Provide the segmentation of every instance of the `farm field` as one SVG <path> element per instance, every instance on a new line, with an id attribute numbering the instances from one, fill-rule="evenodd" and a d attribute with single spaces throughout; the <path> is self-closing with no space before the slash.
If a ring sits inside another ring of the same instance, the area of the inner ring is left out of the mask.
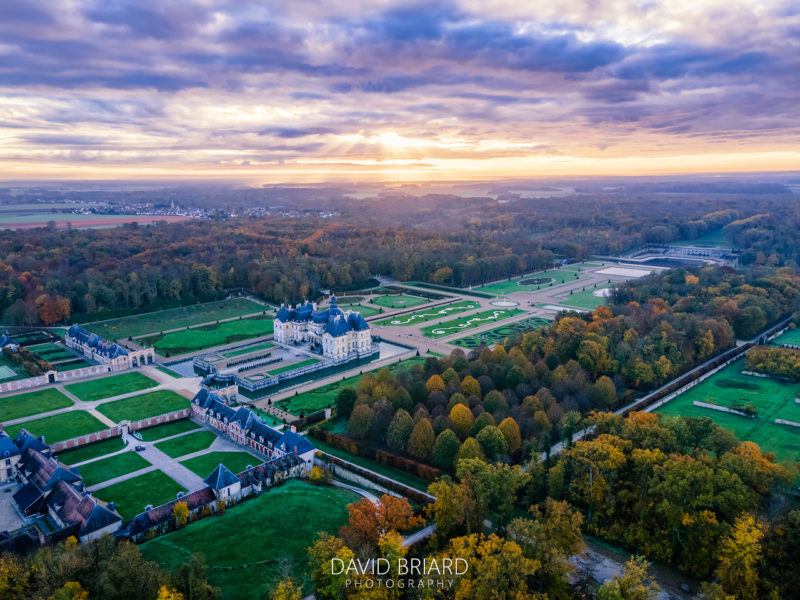
<path id="1" fill-rule="evenodd" d="M 410 308 L 430 302 L 428 299 L 413 295 L 403 294 L 393 294 L 391 295 L 383 295 L 374 297 L 370 302 L 371 303 L 386 308 L 394 309 L 405 308 Z"/>
<path id="2" fill-rule="evenodd" d="M 226 319 L 235 318 L 245 315 L 263 312 L 267 307 L 247 299 L 238 298 L 234 299 L 207 303 L 112 319 L 85 324 L 84 326 L 88 331 L 96 333 L 107 339 L 119 339 L 138 336 Z"/>
<path id="3" fill-rule="evenodd" d="M 440 307 L 435 307 L 389 318 L 376 322 L 377 325 L 385 325 L 404 326 L 422 323 L 437 319 L 440 319 L 451 315 L 470 310 L 480 308 L 479 303 L 474 301 L 460 301 Z"/>
<path id="4" fill-rule="evenodd" d="M 123 420 L 129 420 L 133 421 L 163 414 L 189 407 L 190 401 L 172 390 L 158 390 L 103 404 L 97 407 L 97 411 L 117 423 Z"/>
<path id="5" fill-rule="evenodd" d="M 800 328 L 796 328 L 794 329 L 790 329 L 776 338 L 770 343 L 773 345 L 779 345 L 788 344 L 798 346 L 800 346 Z"/>
<path id="6" fill-rule="evenodd" d="M 151 466 L 149 462 L 134 451 L 130 450 L 110 457 L 94 461 L 78 467 L 80 473 L 86 485 L 89 486 L 95 485 L 132 472 Z"/>
<path id="7" fill-rule="evenodd" d="M 531 317 L 482 332 L 456 339 L 448 343 L 464 348 L 472 349 L 478 347 L 483 343 L 487 345 L 491 345 L 503 342 L 507 338 L 512 338 L 522 332 L 531 330 L 550 325 L 552 321 L 539 317 Z"/>
<path id="8" fill-rule="evenodd" d="M 140 431 L 142 440 L 147 441 L 154 441 L 182 433 L 195 430 L 199 430 L 200 426 L 187 419 L 186 419 L 148 428 Z"/>
<path id="9" fill-rule="evenodd" d="M 475 289 L 482 292 L 501 295 L 522 291 L 533 291 L 540 287 L 546 287 L 558 285 L 571 281 L 576 281 L 580 279 L 580 273 L 575 270 L 576 265 L 572 265 L 573 269 L 562 269 L 539 272 L 533 274 L 515 278 L 508 281 L 503 281 L 476 287 Z"/>
<path id="10" fill-rule="evenodd" d="M 158 386 L 158 382 L 138 372 L 130 372 L 63 386 L 68 391 L 83 401 L 95 401 Z"/>
<path id="11" fill-rule="evenodd" d="M 330 487 L 318 487 L 293 479 L 229 509 L 223 518 L 206 518 L 196 522 L 183 529 L 142 544 L 141 549 L 146 559 L 156 561 L 168 570 L 173 570 L 185 561 L 192 553 L 201 552 L 205 555 L 209 568 L 209 582 L 222 589 L 222 598 L 226 600 L 268 597 L 268 591 L 274 588 L 282 576 L 276 559 L 288 557 L 293 581 L 307 582 L 306 548 L 316 540 L 317 532 L 323 531 L 335 534 L 348 518 L 347 505 L 357 501 L 360 496 L 348 490 Z M 249 531 L 258 531 L 258 535 L 241 535 Z M 311 592 L 310 587 L 305 585 L 306 592 Z"/>
<path id="12" fill-rule="evenodd" d="M 217 436 L 209 431 L 203 430 L 193 433 L 191 433 L 155 444 L 155 447 L 172 458 L 177 458 L 195 452 L 209 448 L 215 440 Z"/>
<path id="13" fill-rule="evenodd" d="M 733 431 L 739 439 L 752 441 L 759 445 L 764 452 L 775 452 L 776 461 L 800 462 L 800 429 L 773 423 L 776 418 L 800 422 L 800 404 L 795 403 L 795 398 L 800 395 L 800 385 L 782 383 L 772 379 L 746 375 L 740 373 L 745 361 L 737 361 L 654 411 L 668 416 L 709 417 L 717 424 Z M 693 405 L 694 400 L 729 407 L 736 401 L 742 406 L 753 405 L 757 411 L 757 418 L 750 418 Z"/>
<path id="14" fill-rule="evenodd" d="M 516 308 L 496 308 L 480 312 L 448 321 L 443 322 L 439 324 L 425 327 L 420 330 L 424 336 L 435 339 L 485 325 L 491 322 L 506 319 L 526 312 Z"/>
<path id="15" fill-rule="evenodd" d="M 186 490 L 163 472 L 156 470 L 138 476 L 100 489 L 93 492 L 94 496 L 105 502 L 115 502 L 117 510 L 125 522 L 144 511 L 145 506 L 149 504 L 156 506 L 170 501 L 176 498 L 177 493 Z"/>
<path id="16" fill-rule="evenodd" d="M 59 454 L 59 459 L 69 465 L 74 465 L 81 462 L 97 458 L 116 452 L 125 448 L 125 441 L 120 437 L 116 437 L 110 439 L 84 446 L 73 450 L 63 451 Z"/>
<path id="17" fill-rule="evenodd" d="M 151 336 L 138 340 L 145 345 L 152 345 L 158 353 L 164 356 L 174 356 L 270 334 L 273 332 L 273 321 L 271 317 L 256 317 L 226 322 L 177 331 L 163 335 Z"/>
<path id="18" fill-rule="evenodd" d="M 557 298 L 560 304 L 567 306 L 593 310 L 599 306 L 606 304 L 606 296 L 601 295 L 603 291 L 611 288 L 591 288 L 581 291 L 577 291 L 572 294 L 566 294 Z"/>
<path id="19" fill-rule="evenodd" d="M 358 383 L 363 376 L 359 375 L 333 383 L 275 402 L 275 406 L 293 414 L 298 415 L 302 412 L 308 413 L 320 410 L 335 404 L 335 399 L 338 392 L 342 387 L 357 387 Z M 414 364 L 425 362 L 423 357 L 413 357 L 394 364 L 389 367 L 392 372 L 396 373 L 400 369 L 406 369 Z"/>
<path id="20" fill-rule="evenodd" d="M 249 465 L 254 466 L 263 462 L 262 460 L 242 451 L 225 452 L 217 451 L 198 456 L 181 462 L 181 464 L 202 478 L 206 478 L 221 462 L 234 473 L 239 473 L 244 470 Z"/>
<path id="21" fill-rule="evenodd" d="M 74 402 L 54 387 L 42 390 L 7 396 L 0 398 L 0 421 L 7 421 L 72 406 Z"/>
<path id="22" fill-rule="evenodd" d="M 87 412 L 78 410 L 24 422 L 6 427 L 5 430 L 11 438 L 15 437 L 20 430 L 24 428 L 35 436 L 45 436 L 45 441 L 50 444 L 59 441 L 67 440 L 78 436 L 107 429 L 106 425 Z"/>

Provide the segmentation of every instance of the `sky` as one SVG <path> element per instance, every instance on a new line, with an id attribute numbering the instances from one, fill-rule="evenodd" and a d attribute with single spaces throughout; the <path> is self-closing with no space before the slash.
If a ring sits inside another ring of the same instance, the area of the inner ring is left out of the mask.
<path id="1" fill-rule="evenodd" d="M 467 0 L 456 2 L 361 0 L 254 2 L 243 0 L 27 0 L 0 2 L 0 180 L 132 179 L 227 179 L 257 183 L 462 180 L 548 176 L 629 175 L 800 170 L 800 5 L 797 1 L 609 0 L 571 1 Z"/>

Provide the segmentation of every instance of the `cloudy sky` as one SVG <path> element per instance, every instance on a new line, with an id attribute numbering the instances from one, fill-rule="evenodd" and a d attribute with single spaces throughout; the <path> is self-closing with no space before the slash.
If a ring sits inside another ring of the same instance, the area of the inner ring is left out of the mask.
<path id="1" fill-rule="evenodd" d="M 791 1 L 683 0 L 610 0 L 570 1 L 468 0 L 456 2 L 362 0 L 254 2 L 243 0 L 28 0 L 0 2 L 0 179 L 95 179 L 221 177 L 254 182 L 437 180 L 515 177 L 800 169 L 800 2 Z"/>

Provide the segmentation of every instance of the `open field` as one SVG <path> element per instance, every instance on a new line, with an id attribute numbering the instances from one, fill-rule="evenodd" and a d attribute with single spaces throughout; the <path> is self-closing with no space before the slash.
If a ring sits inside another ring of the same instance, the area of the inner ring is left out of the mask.
<path id="1" fill-rule="evenodd" d="M 66 214 L 62 213 L 41 215 L 31 214 L 20 214 L 10 215 L 6 213 L 0 220 L 0 229 L 29 229 L 45 227 L 52 221 L 57 229 L 74 228 L 78 229 L 93 228 L 108 228 L 130 223 L 138 223 L 144 225 L 150 224 L 156 221 L 172 223 L 189 220 L 193 217 L 166 215 L 125 215 L 111 214 L 107 215 L 99 214 Z"/>
<path id="2" fill-rule="evenodd" d="M 157 506 L 175 499 L 178 492 L 185 491 L 180 485 L 161 471 L 155 470 L 119 483 L 103 488 L 94 492 L 94 496 L 106 502 L 115 502 L 117 510 L 125 522 L 144 511 L 145 506 L 149 504 Z"/>
<path id="3" fill-rule="evenodd" d="M 425 327 L 420 330 L 424 336 L 435 339 L 484 325 L 494 321 L 506 319 L 526 312 L 516 308 L 507 308 L 505 309 L 497 308 L 490 310 L 483 311 L 474 314 L 443 322 L 439 324 Z"/>
<path id="4" fill-rule="evenodd" d="M 581 291 L 576 291 L 572 294 L 566 294 L 558 297 L 557 299 L 561 305 L 591 310 L 593 310 L 599 306 L 606 304 L 605 290 L 609 290 L 610 288 L 591 288 Z"/>
<path id="5" fill-rule="evenodd" d="M 777 461 L 800 462 L 800 429 L 773 423 L 776 418 L 800 422 L 800 405 L 794 401 L 800 394 L 800 385 L 782 383 L 772 379 L 745 375 L 740 373 L 745 361 L 737 361 L 730 365 L 656 410 L 660 414 L 672 416 L 709 417 L 717 424 L 733 431 L 739 439 L 752 441 L 758 444 L 764 452 L 775 452 Z M 751 405 L 757 409 L 757 418 L 750 418 L 693 405 L 694 400 L 729 407 L 736 401 L 742 406 Z"/>
<path id="6" fill-rule="evenodd" d="M 58 441 L 67 440 L 82 435 L 107 429 L 106 425 L 87 412 L 78 410 L 24 422 L 16 425 L 12 425 L 4 428 L 12 439 L 23 428 L 36 436 L 44 436 L 47 443 L 51 444 Z"/>
<path id="7" fill-rule="evenodd" d="M 238 298 L 194 305 L 89 323 L 84 325 L 86 329 L 108 339 L 119 339 L 140 336 L 157 332 L 233 318 L 245 315 L 263 312 L 267 307 L 247 299 Z"/>
<path id="8" fill-rule="evenodd" d="M 85 461 L 97 458 L 116 452 L 125 448 L 125 443 L 121 436 L 84 446 L 73 450 L 59 452 L 59 459 L 69 465 L 73 465 Z"/>
<path id="9" fill-rule="evenodd" d="M 335 399 L 339 390 L 344 387 L 357 387 L 362 375 L 358 375 L 333 383 L 275 402 L 275 406 L 298 416 L 301 412 L 310 413 L 318 411 L 335 404 Z M 413 357 L 387 367 L 395 373 L 400 369 L 405 369 L 413 365 L 424 361 L 424 357 Z"/>
<path id="10" fill-rule="evenodd" d="M 383 295 L 374 297 L 370 302 L 373 304 L 387 308 L 395 309 L 404 308 L 410 308 L 430 302 L 428 299 L 413 295 L 403 294 L 393 294 L 391 295 Z"/>
<path id="11" fill-rule="evenodd" d="M 208 453 L 185 461 L 181 461 L 181 464 L 202 478 L 206 478 L 221 463 L 235 473 L 241 472 L 249 465 L 255 466 L 259 464 L 263 461 L 253 456 L 246 452 L 222 452 L 218 451 Z"/>
<path id="12" fill-rule="evenodd" d="M 5 421 L 20 418 L 71 406 L 74 402 L 54 387 L 41 390 L 8 396 L 0 398 L 0 421 Z"/>
<path id="13" fill-rule="evenodd" d="M 539 272 L 529 275 L 513 278 L 511 280 L 498 282 L 477 287 L 475 289 L 482 292 L 499 295 L 503 295 L 515 292 L 524 291 L 533 291 L 537 289 L 562 284 L 569 281 L 576 281 L 580 279 L 580 273 L 574 268 L 578 266 L 573 264 L 571 269 L 562 269 Z"/>
<path id="14" fill-rule="evenodd" d="M 189 431 L 199 430 L 200 426 L 188 419 L 184 419 L 163 425 L 148 428 L 140 431 L 142 440 L 150 442 L 168 437 Z"/>
<path id="15" fill-rule="evenodd" d="M 342 304 L 338 304 L 340 309 L 346 312 L 350 310 L 356 312 L 360 313 L 364 318 L 371 317 L 376 315 L 381 314 L 381 309 L 371 305 L 367 304 Z"/>
<path id="16" fill-rule="evenodd" d="M 403 285 L 411 286 L 439 292 L 449 293 L 461 295 L 466 295 L 481 298 L 490 298 L 494 295 L 483 292 L 466 288 L 460 288 L 451 286 L 415 281 L 411 281 L 407 282 L 404 282 Z"/>
<path id="17" fill-rule="evenodd" d="M 203 430 L 194 433 L 190 433 L 173 439 L 157 443 L 155 447 L 172 458 L 177 458 L 195 452 L 209 448 L 217 436 L 209 431 Z"/>
<path id="18" fill-rule="evenodd" d="M 552 322 L 540 317 L 533 317 L 501 326 L 482 332 L 456 339 L 449 342 L 451 344 L 470 349 L 478 347 L 483 343 L 490 346 L 494 344 L 500 343 L 507 338 L 513 338 L 519 333 L 550 325 Z"/>
<path id="19" fill-rule="evenodd" d="M 274 331 L 272 317 L 254 317 L 246 319 L 242 319 L 177 331 L 163 335 L 151 336 L 138 340 L 145 345 L 152 345 L 159 354 L 166 356 L 178 355 L 270 334 Z"/>
<path id="20" fill-rule="evenodd" d="M 690 240 L 684 240 L 672 242 L 672 245 L 679 246 L 691 246 L 715 248 L 732 248 L 733 246 L 730 238 L 725 232 L 723 228 L 710 232 L 701 237 Z"/>
<path id="21" fill-rule="evenodd" d="M 97 411 L 117 423 L 123 420 L 129 420 L 133 421 L 163 414 L 189 407 L 190 401 L 172 390 L 158 390 L 103 404 L 97 407 Z"/>
<path id="22" fill-rule="evenodd" d="M 130 450 L 113 456 L 88 463 L 78 467 L 80 473 L 86 485 L 91 486 L 150 466 L 149 462 L 134 451 Z"/>
<path id="23" fill-rule="evenodd" d="M 141 545 L 145 559 L 157 561 L 168 570 L 173 570 L 195 552 L 203 552 L 209 566 L 209 582 L 222 589 L 222 598 L 226 600 L 245 598 L 265 598 L 281 579 L 278 559 L 288 557 L 293 581 L 306 584 L 304 590 L 310 593 L 306 548 L 312 544 L 321 530 L 335 535 L 348 518 L 347 505 L 357 501 L 360 496 L 348 490 L 330 487 L 317 487 L 298 480 L 290 480 L 283 485 L 269 490 L 228 510 L 223 518 L 205 518 L 182 529 Z M 242 532 L 255 532 L 259 535 L 242 535 Z"/>
<path id="24" fill-rule="evenodd" d="M 63 386 L 68 391 L 83 401 L 95 401 L 158 386 L 158 382 L 138 372 L 130 372 Z"/>
<path id="25" fill-rule="evenodd" d="M 800 327 L 788 330 L 784 333 L 776 338 L 771 342 L 774 345 L 779 345 L 788 344 L 793 345 L 800 346 Z"/>
<path id="26" fill-rule="evenodd" d="M 440 307 L 435 307 L 392 317 L 376 322 L 377 325 L 387 325 L 404 326 L 422 323 L 437 319 L 439 319 L 462 312 L 479 308 L 480 306 L 477 302 L 469 301 L 460 301 Z"/>

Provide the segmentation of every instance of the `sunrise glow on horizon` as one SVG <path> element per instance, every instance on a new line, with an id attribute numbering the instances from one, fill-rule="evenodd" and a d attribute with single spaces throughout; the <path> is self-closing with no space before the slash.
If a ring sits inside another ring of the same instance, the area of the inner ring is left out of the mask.
<path id="1" fill-rule="evenodd" d="M 71 0 L 58 6 L 42 1 L 0 6 L 0 180 L 133 179 L 226 179 L 260 183 L 339 181 L 422 181 L 536 177 L 785 171 L 800 170 L 798 107 L 800 87 L 800 10 L 794 2 L 616 2 L 518 3 L 509 1 L 444 3 L 363 2 L 277 3 L 205 0 L 164 7 L 165 2 L 99 2 Z"/>

